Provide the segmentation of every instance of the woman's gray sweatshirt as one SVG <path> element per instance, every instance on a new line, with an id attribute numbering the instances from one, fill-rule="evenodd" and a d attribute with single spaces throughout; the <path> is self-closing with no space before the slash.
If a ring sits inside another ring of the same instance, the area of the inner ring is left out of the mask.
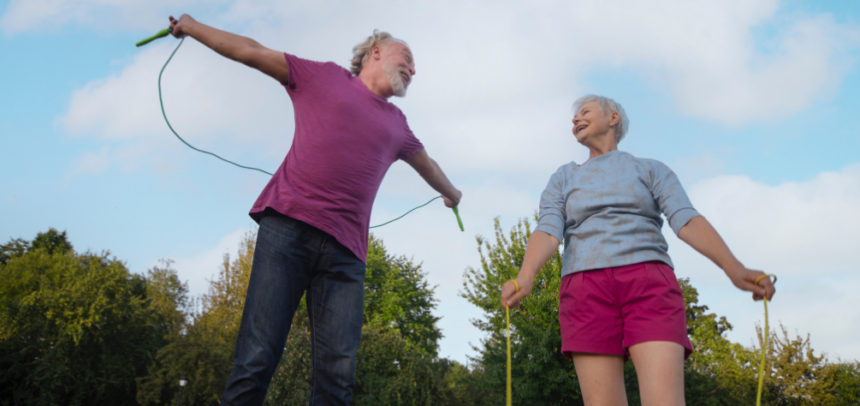
<path id="1" fill-rule="evenodd" d="M 552 176 L 541 197 L 538 226 L 534 229 L 554 236 L 565 243 L 562 276 L 582 271 L 614 267 L 649 261 L 661 261 L 675 268 L 668 254 L 668 245 L 661 231 L 663 221 L 660 214 L 664 214 L 675 234 L 693 218 L 700 215 L 694 208 L 675 174 L 664 164 L 656 160 L 637 158 L 628 153 L 615 150 L 591 159 L 581 166 L 573 162 L 561 166 Z"/>

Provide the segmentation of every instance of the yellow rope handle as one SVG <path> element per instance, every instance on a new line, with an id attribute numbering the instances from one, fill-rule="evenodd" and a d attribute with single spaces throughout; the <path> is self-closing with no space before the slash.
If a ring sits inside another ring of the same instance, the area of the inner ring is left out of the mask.
<path id="1" fill-rule="evenodd" d="M 507 370 L 506 393 L 506 406 L 512 406 L 512 364 L 511 360 L 510 325 L 509 306 L 506 303 L 505 308 L 506 312 L 507 332 Z M 515 293 L 518 293 L 519 289 L 518 283 L 513 279 L 512 279 L 504 283 L 513 282 L 515 286 Z"/>
<path id="2" fill-rule="evenodd" d="M 763 334 L 763 342 L 758 383 L 757 398 L 756 405 L 761 406 L 761 399 L 765 366 L 766 358 L 766 354 L 768 346 L 769 325 L 767 303 L 768 301 L 766 295 L 763 297 L 765 312 L 765 326 Z M 757 287 L 761 280 L 772 277 L 772 284 L 776 284 L 777 278 L 775 275 L 769 275 L 765 274 L 758 277 L 754 282 Z"/>
<path id="3" fill-rule="evenodd" d="M 520 289 L 518 283 L 513 279 L 510 280 L 505 283 L 510 282 L 514 283 L 515 287 L 516 288 L 515 293 L 518 293 L 519 289 Z"/>

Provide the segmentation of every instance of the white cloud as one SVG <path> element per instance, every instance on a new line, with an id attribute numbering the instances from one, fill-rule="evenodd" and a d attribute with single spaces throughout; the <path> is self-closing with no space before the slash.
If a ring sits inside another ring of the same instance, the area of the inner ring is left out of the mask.
<path id="1" fill-rule="evenodd" d="M 110 163 L 108 156 L 109 148 L 103 145 L 99 153 L 86 153 L 81 156 L 74 165 L 73 171 L 88 174 L 99 174 L 103 172 Z"/>
<path id="2" fill-rule="evenodd" d="M 203 252 L 197 254 L 190 257 L 178 258 L 174 259 L 173 269 L 177 271 L 178 276 L 180 280 L 188 282 L 189 290 L 189 295 L 198 297 L 203 294 L 208 292 L 209 281 L 215 279 L 223 262 L 224 254 L 230 254 L 231 258 L 235 258 L 240 242 L 244 236 L 249 231 L 246 227 L 235 231 L 223 237 L 216 246 Z M 153 263 L 154 267 L 158 263 Z"/>
<path id="3" fill-rule="evenodd" d="M 203 3 L 213 7 L 226 2 L 215 0 L 159 0 L 137 1 L 115 0 L 11 0 L 5 12 L 0 18 L 0 28 L 7 36 L 29 31 L 54 30 L 68 24 L 77 24 L 96 27 L 102 30 L 131 30 L 151 27 L 156 24 L 165 22 L 168 11 Z"/>
<path id="4" fill-rule="evenodd" d="M 584 75 L 607 68 L 625 67 L 653 80 L 673 97 L 682 113 L 730 125 L 775 120 L 803 109 L 818 98 L 827 97 L 843 77 L 850 62 L 844 53 L 860 40 L 857 27 L 836 24 L 830 16 L 794 17 L 779 27 L 772 27 L 779 6 L 775 0 L 756 2 L 738 0 L 719 2 L 611 2 L 585 0 L 576 2 L 548 1 L 527 5 L 517 2 L 440 2 L 392 7 L 381 1 L 308 3 L 285 3 L 272 1 L 228 3 L 230 11 L 210 17 L 211 23 L 249 35 L 269 46 L 313 59 L 347 63 L 349 49 L 374 27 L 386 28 L 408 41 L 416 52 L 418 76 L 408 99 L 400 101 L 413 122 L 432 122 L 448 131 L 469 131 L 457 136 L 461 143 L 486 145 L 489 137 L 510 151 L 521 150 L 517 142 L 566 125 L 569 113 L 533 114 L 536 109 L 546 112 L 564 109 L 583 88 Z M 181 50 L 166 75 L 165 84 L 168 111 L 184 134 L 229 134 L 244 141 L 277 142 L 284 147 L 292 131 L 292 112 L 283 90 L 268 78 L 225 60 L 194 43 Z M 89 84 L 75 94 L 65 120 L 69 131 L 111 138 L 141 137 L 161 129 L 153 82 L 170 46 L 167 41 L 142 52 L 120 75 Z M 94 8 L 134 21 L 140 3 L 58 2 L 47 10 L 65 8 L 72 16 Z M 2 20 L 19 21 L 15 13 L 34 12 L 28 2 L 13 2 Z M 757 41 L 752 32 L 763 27 L 774 30 L 773 37 Z"/>
<path id="5" fill-rule="evenodd" d="M 735 254 L 746 266 L 778 275 L 777 294 L 770 309 L 772 323 L 783 322 L 791 333 L 811 333 L 814 348 L 847 358 L 860 359 L 860 350 L 855 338 L 860 332 L 860 316 L 851 310 L 860 307 L 860 297 L 852 293 L 860 281 L 860 255 L 854 235 L 860 226 L 860 165 L 852 165 L 838 172 L 825 172 L 806 182 L 786 182 L 774 187 L 753 181 L 744 176 L 721 176 L 703 180 L 688 188 L 692 201 L 721 234 Z M 726 316 L 736 327 L 730 338 L 747 345 L 753 342 L 755 324 L 764 322 L 762 302 L 753 303 L 748 294 L 738 291 L 718 268 L 676 238 L 667 227 L 665 231 L 678 275 L 689 278 L 701 293 L 701 301 L 718 314 Z"/>

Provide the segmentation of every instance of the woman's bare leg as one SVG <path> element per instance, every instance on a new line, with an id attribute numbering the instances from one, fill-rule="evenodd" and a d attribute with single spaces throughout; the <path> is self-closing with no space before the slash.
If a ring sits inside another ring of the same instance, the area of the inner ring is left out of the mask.
<path id="1" fill-rule="evenodd" d="M 627 406 L 627 401 L 623 370 L 623 357 L 619 355 L 612 355 L 581 353 L 573 353 L 573 360 L 583 395 L 585 406 Z"/>
<path id="2" fill-rule="evenodd" d="M 630 347 L 629 351 L 637 372 L 640 390 L 640 394 L 643 406 L 685 406 L 684 389 L 684 347 L 674 342 L 658 341 L 637 344 Z"/>

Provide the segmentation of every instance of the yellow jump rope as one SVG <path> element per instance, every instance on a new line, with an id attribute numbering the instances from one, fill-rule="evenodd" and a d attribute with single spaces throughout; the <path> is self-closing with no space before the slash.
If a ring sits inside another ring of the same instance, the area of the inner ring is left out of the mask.
<path id="1" fill-rule="evenodd" d="M 506 406 L 512 406 L 512 379 L 511 346 L 510 318 L 509 313 L 509 306 L 505 306 L 506 313 L 507 331 L 506 329 L 507 343 L 507 368 L 506 391 Z M 508 282 L 513 282 L 516 289 L 515 293 L 518 293 L 519 289 L 518 283 L 512 279 Z"/>
<path id="2" fill-rule="evenodd" d="M 759 373 L 757 396 L 756 406 L 761 406 L 761 399 L 763 384 L 764 373 L 766 364 L 766 357 L 768 345 L 769 327 L 768 313 L 767 304 L 768 300 L 766 296 L 764 296 L 763 301 L 764 301 L 765 317 L 765 325 L 763 333 L 763 343 L 761 351 L 761 359 Z M 776 283 L 777 279 L 775 275 L 762 275 L 755 280 L 755 286 L 763 279 L 772 277 L 772 284 Z"/>
<path id="3" fill-rule="evenodd" d="M 767 297 L 763 297 L 765 313 L 765 323 L 761 353 L 761 358 L 759 372 L 756 406 L 760 406 L 763 384 L 764 373 L 766 364 L 766 353 L 768 345 L 769 325 L 767 303 Z M 510 323 L 509 306 L 505 305 L 506 318 L 507 356 L 506 396 L 506 406 L 512 406 L 512 372 L 511 349 L 511 340 Z M 772 277 L 772 284 L 776 284 L 777 278 L 775 275 L 762 275 L 755 280 L 755 285 L 758 285 L 761 280 Z M 519 289 L 518 283 L 513 278 L 507 282 L 513 282 L 516 288 L 515 293 L 518 293 Z"/>

